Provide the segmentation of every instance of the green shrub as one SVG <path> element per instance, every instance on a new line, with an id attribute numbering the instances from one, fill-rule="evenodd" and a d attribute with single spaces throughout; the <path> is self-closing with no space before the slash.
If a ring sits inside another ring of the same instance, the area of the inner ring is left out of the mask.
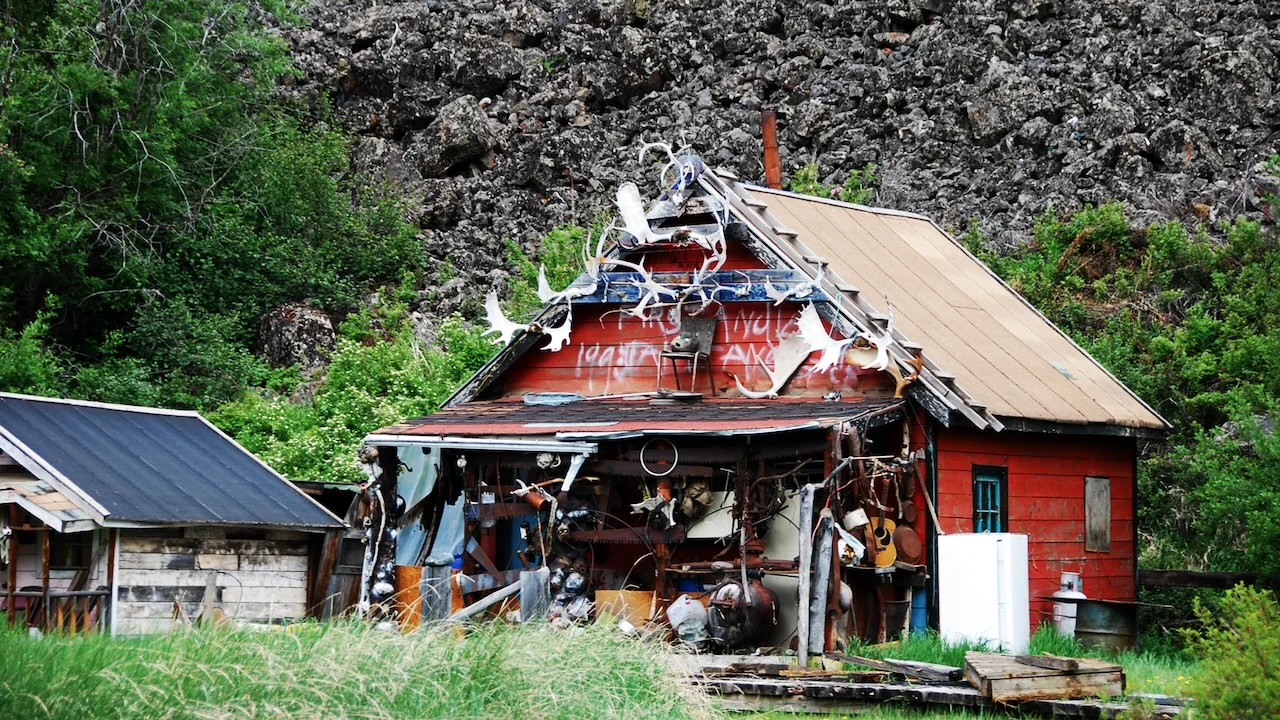
<path id="1" fill-rule="evenodd" d="M 42 394 L 55 392 L 59 384 L 60 362 L 46 343 L 51 313 L 43 312 L 19 331 L 0 327 L 0 390 L 31 394 Z"/>
<path id="2" fill-rule="evenodd" d="M 1196 613 L 1203 627 L 1186 633 L 1189 647 L 1200 658 L 1200 668 L 1192 680 L 1191 689 L 1196 702 L 1195 717 L 1207 720 L 1235 720 L 1280 717 L 1280 606 L 1271 592 L 1243 586 L 1228 591 L 1215 613 L 1197 604 Z"/>
<path id="3" fill-rule="evenodd" d="M 852 170 L 846 180 L 840 186 L 830 187 L 821 182 L 818 176 L 819 170 L 816 163 L 810 163 L 795 171 L 788 186 L 791 192 L 820 197 L 837 199 L 845 202 L 864 205 L 870 203 L 874 196 L 874 185 L 877 179 L 876 173 L 877 167 L 874 163 L 868 163 L 860 168 Z"/>

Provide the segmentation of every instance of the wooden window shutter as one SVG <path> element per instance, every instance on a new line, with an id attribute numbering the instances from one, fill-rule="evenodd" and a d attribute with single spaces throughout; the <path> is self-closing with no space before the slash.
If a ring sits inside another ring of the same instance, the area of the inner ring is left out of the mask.
<path id="1" fill-rule="evenodd" d="M 1085 550 L 1093 552 L 1109 552 L 1111 548 L 1111 494 L 1110 479 L 1103 477 L 1085 477 Z"/>

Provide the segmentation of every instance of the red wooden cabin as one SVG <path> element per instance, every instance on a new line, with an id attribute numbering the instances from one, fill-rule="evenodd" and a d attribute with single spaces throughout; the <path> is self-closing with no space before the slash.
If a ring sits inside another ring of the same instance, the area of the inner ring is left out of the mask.
<path id="1" fill-rule="evenodd" d="M 1091 598 L 1135 599 L 1135 464 L 1137 439 L 1164 431 L 1165 421 L 928 218 L 743 185 L 730 176 L 705 172 L 682 190 L 669 189 L 647 214 L 656 239 L 626 233 L 609 254 L 676 288 L 702 283 L 704 292 L 654 297 L 656 311 L 626 313 L 645 301 L 644 274 L 603 271 L 573 284 L 582 291 L 548 306 L 436 414 L 373 432 L 374 527 L 399 526 L 400 535 L 375 544 L 369 586 L 389 579 L 389 567 L 459 554 L 465 604 L 553 556 L 566 568 L 577 567 L 600 598 L 633 587 L 652 595 L 655 611 L 684 593 L 718 602 L 715 590 L 757 573 L 778 597 L 779 626 L 752 639 L 756 645 L 780 645 L 809 631 L 811 651 L 833 648 L 848 634 L 876 641 L 904 626 L 907 605 L 916 604 L 915 626 L 925 617 L 921 594 L 936 605 L 932 545 L 939 532 L 1004 531 L 1029 534 L 1033 624 L 1049 607 L 1035 597 L 1054 592 L 1061 571 L 1079 571 Z M 803 344 L 798 370 L 783 372 L 806 312 L 817 312 L 831 340 L 863 338 L 838 350 L 834 366 L 819 370 L 823 354 Z M 715 318 L 700 327 L 712 341 L 695 374 L 681 334 L 697 346 L 699 327 L 687 317 Z M 723 232 L 724 254 L 714 274 L 698 273 L 711 250 L 693 240 Z M 866 553 L 845 563 L 838 555 L 850 545 L 833 524 L 845 524 Z M 570 328 L 567 345 L 551 352 L 543 328 Z M 517 488 L 541 482 L 557 511 Z M 393 511 L 392 490 L 404 498 L 407 512 Z M 575 507 L 579 521 L 555 519 Z"/>

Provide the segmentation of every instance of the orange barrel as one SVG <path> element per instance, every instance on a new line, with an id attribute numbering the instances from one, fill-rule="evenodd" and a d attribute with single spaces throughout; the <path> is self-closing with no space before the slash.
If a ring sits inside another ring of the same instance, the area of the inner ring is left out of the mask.
<path id="1" fill-rule="evenodd" d="M 397 565 L 395 572 L 395 605 L 401 630 L 408 633 L 420 626 L 422 617 L 422 605 L 420 584 L 423 571 L 422 566 L 415 566 Z"/>

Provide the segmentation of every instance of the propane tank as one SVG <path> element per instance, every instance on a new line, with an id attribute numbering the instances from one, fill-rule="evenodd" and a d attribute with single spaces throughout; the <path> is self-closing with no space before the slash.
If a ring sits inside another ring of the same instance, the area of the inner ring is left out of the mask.
<path id="1" fill-rule="evenodd" d="M 1074 637 L 1076 623 L 1077 603 L 1071 602 L 1055 602 L 1053 606 L 1053 615 L 1055 627 L 1059 633 L 1067 637 Z M 1060 578 L 1060 589 L 1052 594 L 1053 598 L 1085 599 L 1086 595 L 1082 591 L 1082 583 L 1079 573 L 1071 572 L 1062 572 Z"/>

